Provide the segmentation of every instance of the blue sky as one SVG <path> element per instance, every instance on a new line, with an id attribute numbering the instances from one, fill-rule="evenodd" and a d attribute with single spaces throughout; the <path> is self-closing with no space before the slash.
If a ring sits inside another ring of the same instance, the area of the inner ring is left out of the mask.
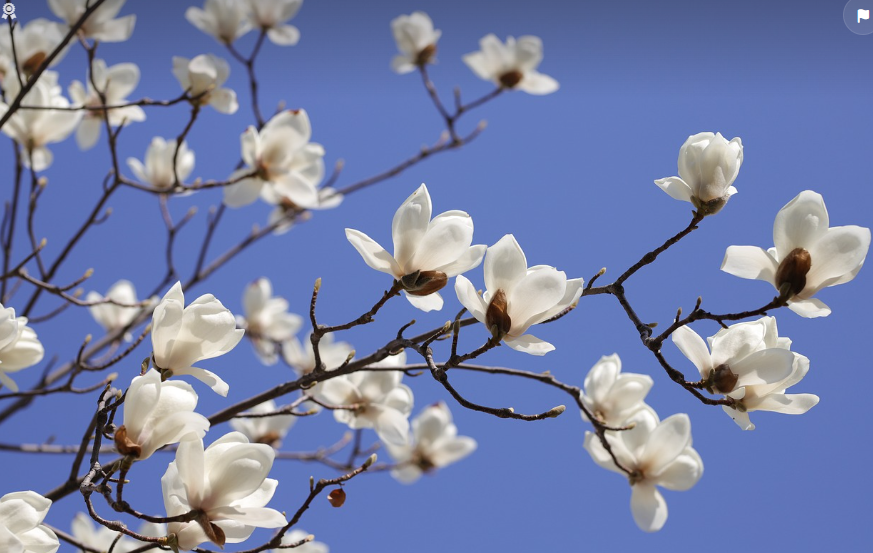
<path id="1" fill-rule="evenodd" d="M 424 9 L 443 32 L 432 76 L 446 103 L 457 85 L 468 100 L 492 90 L 460 61 L 486 33 L 541 36 L 546 54 L 540 70 L 561 82 L 553 95 L 505 94 L 460 120 L 462 133 L 487 118 L 488 130 L 462 150 L 437 156 L 314 217 L 285 235 L 263 240 L 187 296 L 212 293 L 237 314 L 244 284 L 265 275 L 299 314 L 306 310 L 313 280 L 323 277 L 319 313 L 326 323 L 343 323 L 369 308 L 391 281 L 366 266 L 344 237 L 343 227 L 356 228 L 388 245 L 392 215 L 400 204 L 422 181 L 428 184 L 436 213 L 456 208 L 470 212 L 476 226 L 475 243 L 493 244 L 506 233 L 514 233 L 531 264 L 548 264 L 587 280 L 604 265 L 606 283 L 690 221 L 690 206 L 671 199 L 651 181 L 676 174 L 677 151 L 688 135 L 706 130 L 743 138 L 746 157 L 728 207 L 626 284 L 629 299 L 644 320 L 668 323 L 680 305 L 688 312 L 699 294 L 708 310 L 724 312 L 756 308 L 772 299 L 773 288 L 718 271 L 727 245 L 772 246 L 772 220 L 779 209 L 805 188 L 824 194 L 832 225 L 870 225 L 873 111 L 870 107 L 872 37 L 851 34 L 842 21 L 842 4 L 831 2 L 565 2 L 380 0 L 376 2 L 307 2 L 293 21 L 303 36 L 295 48 L 266 44 L 257 64 L 265 113 L 280 101 L 310 113 L 314 140 L 325 145 L 327 165 L 345 159 L 339 187 L 385 170 L 438 138 L 442 123 L 415 74 L 395 76 L 388 67 L 395 48 L 388 24 L 395 16 Z M 871 455 L 868 389 L 873 381 L 867 334 L 873 276 L 864 269 L 854 282 L 819 294 L 834 311 L 827 319 L 805 320 L 786 310 L 776 312 L 780 333 L 793 339 L 792 349 L 811 358 L 811 370 L 796 392 L 816 393 L 822 402 L 803 417 L 758 413 L 754 432 L 743 432 L 718 408 L 707 408 L 668 380 L 611 296 L 586 297 L 572 315 L 535 333 L 558 347 L 541 359 L 503 348 L 480 359 L 481 363 L 545 371 L 577 386 L 600 356 L 618 352 L 626 371 L 650 374 L 656 383 L 647 400 L 663 418 L 680 411 L 691 415 L 695 447 L 705 462 L 704 478 L 690 492 L 665 492 L 671 515 L 663 531 L 651 536 L 637 530 L 629 510 L 630 488 L 622 478 L 595 466 L 581 446 L 586 426 L 572 408 L 556 420 L 525 424 L 461 410 L 427 374 L 409 381 L 416 395 L 415 412 L 438 399 L 448 400 L 460 432 L 480 442 L 475 455 L 409 487 L 384 474 L 361 477 L 346 487 L 348 501 L 338 510 L 319 498 L 300 524 L 339 553 L 357 551 L 409 552 L 562 550 L 669 551 L 703 545 L 709 550 L 855 550 L 867 534 L 871 485 L 863 469 Z M 164 233 L 155 197 L 124 189 L 111 202 L 115 214 L 82 241 L 59 278 L 62 283 L 95 268 L 85 288 L 104 291 L 119 278 L 129 278 L 145 294 L 163 276 Z M 121 14 L 137 13 L 136 31 L 127 43 L 101 45 L 97 54 L 111 63 L 138 62 L 143 76 L 133 97 L 172 98 L 181 92 L 170 72 L 172 56 L 211 53 L 230 58 L 222 46 L 183 19 L 187 2 L 128 2 Z M 104 143 L 84 154 L 71 139 L 51 147 L 56 157 L 35 223 L 52 259 L 96 199 L 110 162 Z M 194 176 L 223 180 L 239 160 L 239 135 L 252 120 L 244 69 L 233 61 L 229 85 L 240 97 L 241 109 L 231 117 L 206 109 L 188 139 L 197 157 Z M 44 400 L 4 424 L 1 441 L 77 443 L 93 411 L 94 396 Z M 456 385 L 473 401 L 534 413 L 568 401 L 553 391 L 504 378 L 455 375 Z M 363 355 L 375 349 L 413 317 L 421 330 L 438 327 L 460 307 L 448 289 L 444 312 L 422 315 L 401 300 L 392 301 L 374 324 L 342 335 Z M 245 343 L 209 365 L 232 385 L 229 400 L 239 400 L 293 376 L 286 367 L 261 367 Z M 2 454 L 0 465 L 18 476 L 1 491 L 52 489 L 68 472 L 70 459 Z M 186 106 L 147 109 L 148 119 L 121 132 L 120 156 L 142 158 L 152 136 L 176 136 L 186 121 Z M 73 309 L 36 328 L 50 355 L 70 359 L 86 333 L 100 330 L 84 310 Z M 281 482 L 271 506 L 293 512 L 306 496 L 309 476 L 334 476 L 327 467 L 278 461 L 271 474 Z M 185 276 L 192 270 L 208 206 L 221 202 L 219 191 L 207 191 L 171 201 L 176 218 L 196 204 L 201 212 L 182 233 L 177 254 Z M 289 450 L 308 450 L 337 441 L 345 429 L 325 415 L 298 422 L 284 443 Z M 130 491 L 145 511 L 163 512 L 157 484 L 168 455 L 137 469 Z M 260 203 L 228 213 L 214 243 L 227 247 L 267 217 L 270 207 Z M 85 55 L 76 46 L 58 67 L 63 85 L 85 78 Z M 47 521 L 65 530 L 82 505 L 74 496 L 55 504 Z M 16 3 L 21 22 L 50 14 L 41 1 Z M 210 414 L 228 404 L 197 383 L 202 413 Z M 127 383 L 149 351 L 143 346 L 118 370 Z M 663 349 L 674 366 L 693 376 L 695 370 L 670 342 Z M 488 336 L 479 326 L 463 331 L 462 344 L 472 350 Z M 11 148 L 1 148 L 0 161 L 12 181 Z M 40 371 L 19 372 L 21 385 L 33 385 Z M 694 325 L 703 337 L 716 333 L 717 324 Z M 206 436 L 209 443 L 228 429 L 218 426 Z M 248 53 L 255 37 L 248 35 L 238 45 Z M 466 275 L 482 287 L 481 268 Z M 44 299 L 37 314 L 55 306 Z"/>

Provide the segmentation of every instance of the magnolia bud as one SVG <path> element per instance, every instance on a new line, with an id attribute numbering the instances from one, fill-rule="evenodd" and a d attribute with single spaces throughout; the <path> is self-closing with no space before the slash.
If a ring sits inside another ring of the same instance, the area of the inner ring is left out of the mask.
<path id="1" fill-rule="evenodd" d="M 811 256 L 807 250 L 800 248 L 795 248 L 781 262 L 776 272 L 775 279 L 775 283 L 781 294 L 791 297 L 801 292 L 806 287 L 806 276 L 811 268 Z"/>
<path id="2" fill-rule="evenodd" d="M 510 331 L 512 324 L 511 319 L 507 312 L 508 306 L 506 296 L 502 289 L 498 289 L 488 306 L 486 313 L 486 325 L 496 339 L 501 339 Z"/>

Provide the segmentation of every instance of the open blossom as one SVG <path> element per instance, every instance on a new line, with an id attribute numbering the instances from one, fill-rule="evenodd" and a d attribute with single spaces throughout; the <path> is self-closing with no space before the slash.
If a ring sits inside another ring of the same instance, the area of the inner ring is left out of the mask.
<path id="1" fill-rule="evenodd" d="M 56 535 L 52 530 L 42 523 L 47 514 L 52 502 L 48 499 L 33 491 L 20 491 L 6 494 L 0 498 L 0 546 L 4 552 L 15 553 L 54 553 L 59 547 L 59 542 Z"/>
<path id="2" fill-rule="evenodd" d="M 296 421 L 296 415 L 277 415 L 268 417 L 246 418 L 235 418 L 230 421 L 230 425 L 234 430 L 242 433 L 252 442 L 266 444 L 276 448 L 280 447 L 283 439 L 291 427 Z M 269 400 L 257 405 L 244 413 L 257 414 L 272 413 L 279 409 L 273 400 Z"/>
<path id="3" fill-rule="evenodd" d="M 127 40 L 132 34 L 135 24 L 136 16 L 132 14 L 115 19 L 126 0 L 107 0 L 93 12 L 81 27 L 79 32 L 82 36 L 104 42 L 119 42 Z M 49 7 L 56 16 L 64 20 L 67 25 L 71 26 L 76 23 L 87 8 L 90 0 L 48 0 Z"/>
<path id="4" fill-rule="evenodd" d="M 392 470 L 392 474 L 399 482 L 412 483 L 419 479 L 421 475 L 456 462 L 469 455 L 476 449 L 477 443 L 473 438 L 457 435 L 457 427 L 453 424 L 451 412 L 444 402 L 439 402 L 426 408 L 411 422 L 413 438 L 410 443 L 401 445 L 386 444 L 389 453 L 399 466 Z"/>
<path id="5" fill-rule="evenodd" d="M 310 142 L 312 131 L 309 118 L 305 110 L 285 110 L 271 118 L 260 131 L 251 125 L 241 136 L 242 157 L 247 166 L 233 173 L 229 179 L 234 180 L 245 174 L 256 174 L 224 188 L 224 203 L 231 207 L 240 207 L 252 203 L 260 196 L 269 203 L 276 204 L 283 199 L 289 200 L 297 206 L 305 208 L 319 206 L 319 196 L 317 186 L 324 176 L 324 148 L 319 144 Z"/>
<path id="6" fill-rule="evenodd" d="M 183 141 L 177 156 L 175 152 L 176 148 L 176 139 L 166 140 L 160 137 L 154 137 L 147 150 L 144 163 L 133 157 L 127 159 L 128 166 L 134 174 L 141 182 L 149 184 L 158 190 L 168 190 L 176 183 L 173 171 L 173 159 L 176 155 L 176 168 L 180 183 L 184 181 L 193 171 L 195 160 L 194 152 L 188 149 L 187 143 Z"/>
<path id="7" fill-rule="evenodd" d="M 411 72 L 417 67 L 433 62 L 437 48 L 436 44 L 441 35 L 441 31 L 434 29 L 432 21 L 426 13 L 417 11 L 409 15 L 402 15 L 392 20 L 391 26 L 395 41 L 400 52 L 392 61 L 392 69 L 399 74 Z"/>
<path id="8" fill-rule="evenodd" d="M 334 406 L 352 407 L 353 409 L 338 409 L 333 411 L 336 422 L 345 423 L 352 429 L 373 428 L 384 442 L 402 446 L 408 442 L 409 424 L 408 418 L 413 406 L 413 395 L 411 389 L 400 382 L 404 373 L 400 371 L 384 371 L 363 371 L 337 377 L 324 381 L 316 390 L 317 399 Z"/>
<path id="9" fill-rule="evenodd" d="M 525 256 L 513 235 L 505 235 L 495 245 L 488 248 L 484 263 L 484 278 L 487 290 L 482 297 L 478 295 L 472 283 L 462 275 L 457 277 L 455 287 L 458 299 L 477 320 L 483 323 L 495 339 L 504 341 L 511 348 L 534 355 L 543 355 L 555 349 L 553 345 L 526 333 L 530 326 L 545 321 L 573 305 L 581 297 L 583 279 L 567 279 L 565 273 L 549 266 L 541 265 L 528 268 Z"/>
<path id="10" fill-rule="evenodd" d="M 660 530 L 666 521 L 668 514 L 667 504 L 657 486 L 676 491 L 685 491 L 694 486 L 703 474 L 703 462 L 692 446 L 690 418 L 685 414 L 676 414 L 660 422 L 652 410 L 640 410 L 627 421 L 635 426 L 631 429 L 617 432 L 607 432 L 606 438 L 614 454 L 623 467 L 631 471 L 629 479 L 632 487 L 631 508 L 634 520 L 641 530 L 651 532 Z M 597 465 L 627 477 L 625 472 L 620 470 L 594 433 L 586 432 L 584 446 Z"/>
<path id="11" fill-rule="evenodd" d="M 743 146 L 739 136 L 728 141 L 719 133 L 703 132 L 689 137 L 681 147 L 678 160 L 679 176 L 656 180 L 655 183 L 673 198 L 692 203 L 702 215 L 710 215 L 718 212 L 737 190 L 732 185 L 737 176 L 743 160 Z"/>
<path id="12" fill-rule="evenodd" d="M 230 72 L 230 67 L 225 60 L 211 54 L 201 54 L 190 60 L 183 57 L 173 56 L 173 73 L 179 82 L 183 90 L 187 90 L 189 96 L 198 98 L 194 101 L 200 105 L 211 105 L 215 110 L 225 114 L 234 114 L 239 107 L 236 94 L 233 90 L 221 87 L 226 81 Z"/>
<path id="13" fill-rule="evenodd" d="M 203 32 L 212 36 L 222 43 L 230 44 L 251 30 L 252 25 L 248 15 L 248 7 L 243 0 L 206 0 L 203 8 L 189 7 L 185 13 L 186 20 Z"/>
<path id="14" fill-rule="evenodd" d="M 402 286 L 410 303 L 423 311 L 440 310 L 443 305 L 443 300 L 438 291 L 444 287 L 450 278 L 477 267 L 481 262 L 486 250 L 484 245 L 471 246 L 473 237 L 473 220 L 466 212 L 454 210 L 445 212 L 431 219 L 432 209 L 431 199 L 426 186 L 422 184 L 412 195 L 408 197 L 395 213 L 392 224 L 394 255 L 390 255 L 384 248 L 364 233 L 353 229 L 346 229 L 346 237 L 370 267 L 393 276 Z"/>
<path id="15" fill-rule="evenodd" d="M 108 332 L 119 330 L 129 325 L 140 311 L 138 307 L 125 307 L 111 303 L 98 303 L 89 307 L 89 311 L 96 321 Z M 86 296 L 86 301 L 94 303 L 109 299 L 119 303 L 131 305 L 137 303 L 136 292 L 134 286 L 130 281 L 122 279 L 115 283 L 107 292 L 105 296 L 93 291 Z M 130 341 L 131 337 L 128 332 L 124 338 Z"/>
<path id="16" fill-rule="evenodd" d="M 62 141 L 72 133 L 82 116 L 80 111 L 34 110 L 21 109 L 16 111 L 2 127 L 4 133 L 24 147 L 24 163 L 37 171 L 42 171 L 51 165 L 53 158 L 51 151 L 45 147 L 49 144 Z M 61 88 L 57 85 L 58 73 L 45 70 L 35 84 L 22 100 L 22 105 L 38 107 L 70 107 L 70 103 L 62 94 Z M 17 79 L 8 79 L 3 82 L 7 99 L 15 98 L 21 89 Z M 6 114 L 9 105 L 0 102 L 0 115 Z"/>
<path id="17" fill-rule="evenodd" d="M 238 325 L 245 329 L 260 360 L 267 365 L 274 365 L 278 359 L 278 351 L 283 343 L 293 338 L 303 325 L 303 319 L 298 315 L 288 312 L 288 302 L 283 298 L 273 296 L 271 281 L 266 278 L 262 277 L 248 285 L 244 291 L 243 300 L 244 317 L 238 317 Z"/>
<path id="18" fill-rule="evenodd" d="M 5 308 L 0 303 L 0 383 L 14 392 L 18 392 L 18 385 L 7 375 L 34 365 L 43 359 L 44 350 L 34 330 L 27 325 L 28 319 L 24 317 L 16 317 L 14 308 Z"/>
<path id="19" fill-rule="evenodd" d="M 310 337 L 312 333 L 308 333 L 302 342 L 295 338 L 287 341 L 283 344 L 282 351 L 283 358 L 286 363 L 294 368 L 302 375 L 308 374 L 315 370 L 315 358 Z M 319 342 L 319 350 L 321 361 L 327 371 L 335 369 L 348 360 L 354 349 L 348 342 L 334 342 L 334 334 L 325 334 Z"/>
<path id="20" fill-rule="evenodd" d="M 788 302 L 788 308 L 806 318 L 828 316 L 832 310 L 813 295 L 823 288 L 848 282 L 855 278 L 864 263 L 871 241 L 870 229 L 853 225 L 830 228 L 828 213 L 821 195 L 809 190 L 802 192 L 782 208 L 776 216 L 773 233 L 774 247 L 767 250 L 752 246 L 731 246 L 727 248 L 721 270 L 742 278 L 762 280 L 771 283 Z"/>
<path id="21" fill-rule="evenodd" d="M 304 0 L 248 0 L 251 11 L 252 24 L 267 31 L 267 37 L 275 44 L 281 46 L 290 46 L 298 43 L 300 36 L 300 32 L 295 26 L 284 24 L 289 20 L 294 17 L 301 7 Z"/>
<path id="22" fill-rule="evenodd" d="M 584 380 L 584 390 L 580 396 L 582 403 L 596 418 L 608 426 L 615 427 L 622 426 L 627 419 L 640 409 L 651 410 L 643 401 L 653 385 L 652 378 L 647 375 L 621 372 L 621 361 L 617 353 L 609 356 L 603 356 L 591 369 Z M 587 420 L 583 411 L 582 418 Z"/>
<path id="23" fill-rule="evenodd" d="M 120 105 L 128 102 L 127 97 L 139 83 L 140 73 L 138 66 L 133 63 L 123 63 L 107 68 L 105 61 L 98 59 L 92 64 L 93 80 L 105 96 L 105 105 Z M 80 149 L 87 150 L 94 146 L 100 135 L 103 124 L 103 111 L 87 110 L 77 130 L 76 138 Z M 69 88 L 70 96 L 74 105 L 94 107 L 104 105 L 89 78 L 87 87 L 78 81 L 73 81 Z M 107 111 L 110 125 L 115 126 L 125 125 L 132 122 L 140 122 L 145 120 L 146 114 L 140 106 L 127 106 Z"/>
<path id="24" fill-rule="evenodd" d="M 681 327 L 674 332 L 673 341 L 700 371 L 701 379 L 707 381 L 711 390 L 736 400 L 733 406 L 723 406 L 726 413 L 744 430 L 752 430 L 756 427 L 749 420 L 749 412 L 759 410 L 773 411 L 788 414 L 802 414 L 817 404 L 820 398 L 811 394 L 784 394 L 787 388 L 799 382 L 808 373 L 809 361 L 805 356 L 789 351 L 791 340 L 778 337 L 775 317 L 764 317 L 759 320 L 734 324 L 708 339 L 711 350 L 711 355 L 700 336 L 687 327 Z"/>
<path id="25" fill-rule="evenodd" d="M 43 62 L 63 40 L 65 32 L 60 24 L 42 18 L 38 18 L 29 21 L 26 25 L 17 25 L 13 34 L 11 25 L 3 25 L 0 31 L 0 77 L 6 90 L 6 99 L 11 102 L 18 93 L 18 87 L 12 95 L 8 88 L 13 81 L 18 85 L 14 60 L 18 60 L 19 68 L 24 79 L 32 75 Z M 52 61 L 51 66 L 57 65 L 61 60 L 66 52 L 66 46 Z M 14 36 L 15 53 L 13 57 L 12 36 Z"/>
<path id="26" fill-rule="evenodd" d="M 299 206 L 289 198 L 276 193 L 276 189 L 272 188 L 272 193 L 267 197 L 261 196 L 270 203 L 275 203 L 276 207 L 270 214 L 268 218 L 268 225 L 275 225 L 274 235 L 282 235 L 293 227 L 299 213 Z M 306 208 L 310 210 L 322 210 L 335 208 L 342 203 L 343 195 L 339 193 L 333 187 L 325 186 L 317 190 L 317 203 Z"/>
<path id="27" fill-rule="evenodd" d="M 208 385 L 218 394 L 226 397 L 229 387 L 223 380 L 212 372 L 192 366 L 198 361 L 213 358 L 229 352 L 242 338 L 245 331 L 236 327 L 235 317 L 211 294 L 202 295 L 186 307 L 181 285 L 178 281 L 165 295 L 154 311 L 152 321 L 152 341 L 154 364 L 162 371 L 171 375 L 190 375 Z"/>
<path id="28" fill-rule="evenodd" d="M 543 57 L 543 46 L 540 38 L 535 36 L 522 36 L 517 40 L 510 36 L 504 45 L 493 33 L 480 39 L 480 51 L 463 55 L 463 60 L 478 77 L 491 81 L 501 88 L 522 90 L 530 94 L 542 95 L 554 92 L 559 88 L 558 82 L 553 78 L 536 71 Z"/>
<path id="29" fill-rule="evenodd" d="M 274 448 L 264 444 L 251 444 L 240 432 L 231 432 L 218 439 L 205 450 L 201 439 L 184 440 L 179 444 L 174 462 L 170 463 L 161 481 L 166 512 L 169 517 L 185 514 L 193 510 L 200 510 L 199 517 L 190 522 L 172 522 L 168 524 L 168 532 L 176 534 L 180 549 L 189 550 L 204 542 L 210 541 L 221 547 L 228 543 L 238 543 L 247 539 L 256 528 L 277 528 L 286 525 L 285 517 L 277 510 L 265 507 L 275 493 L 278 481 L 266 477 L 272 467 L 275 455 Z"/>
<path id="30" fill-rule="evenodd" d="M 190 385 L 184 382 L 174 380 L 162 382 L 160 372 L 150 369 L 146 374 L 133 379 L 125 397 L 123 425 L 116 431 L 115 438 L 116 446 L 120 453 L 131 456 L 138 460 L 147 459 L 158 449 L 168 444 L 176 443 L 190 434 L 197 438 L 203 438 L 211 423 L 202 415 L 194 412 L 199 398 Z"/>
<path id="31" fill-rule="evenodd" d="M 311 541 L 292 549 L 296 553 L 329 553 L 329 547 L 322 542 L 315 541 Z M 300 529 L 294 529 L 285 534 L 280 544 L 287 545 L 297 543 L 304 539 L 310 534 L 305 531 Z M 274 549 L 271 553 L 285 553 L 290 549 Z"/>

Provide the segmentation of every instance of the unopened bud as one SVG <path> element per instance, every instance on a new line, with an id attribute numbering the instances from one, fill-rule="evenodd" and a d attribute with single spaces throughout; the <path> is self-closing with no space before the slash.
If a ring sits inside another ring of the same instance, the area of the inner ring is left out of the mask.
<path id="1" fill-rule="evenodd" d="M 486 318 L 485 322 L 487 327 L 495 339 L 501 339 L 510 331 L 512 324 L 511 319 L 507 312 L 508 305 L 505 293 L 502 289 L 498 289 L 488 306 L 486 313 Z"/>
<path id="2" fill-rule="evenodd" d="M 566 405 L 560 405 L 553 408 L 546 413 L 546 417 L 551 418 L 555 418 L 564 413 L 566 409 Z"/>
<path id="3" fill-rule="evenodd" d="M 45 247 L 47 243 L 47 240 L 48 239 L 44 238 L 40 241 L 39 248 L 43 248 Z"/>
<path id="4" fill-rule="evenodd" d="M 92 268 L 90 268 L 86 270 L 83 276 L 85 277 L 83 278 L 89 278 L 93 275 L 94 271 L 94 269 Z"/>
<path id="5" fill-rule="evenodd" d="M 106 382 L 110 382 L 116 380 L 118 377 L 119 376 L 117 372 L 113 372 L 108 375 L 107 376 L 105 380 Z"/>
<path id="6" fill-rule="evenodd" d="M 810 254 L 807 250 L 800 248 L 795 248 L 781 262 L 776 272 L 775 279 L 775 283 L 780 292 L 784 296 L 791 297 L 801 292 L 806 287 L 806 276 L 810 270 L 812 262 Z"/>
<path id="7" fill-rule="evenodd" d="M 377 458 L 377 453 L 372 453 L 363 464 L 362 466 L 365 470 L 371 466 L 376 462 Z"/>
<path id="8" fill-rule="evenodd" d="M 317 293 L 320 289 L 322 282 L 321 277 L 320 277 L 316 279 L 314 287 L 314 288 Z"/>

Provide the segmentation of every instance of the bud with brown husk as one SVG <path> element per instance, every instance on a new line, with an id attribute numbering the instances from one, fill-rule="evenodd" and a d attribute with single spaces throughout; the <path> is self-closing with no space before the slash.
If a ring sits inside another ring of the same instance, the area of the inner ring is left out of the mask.
<path id="1" fill-rule="evenodd" d="M 203 530 L 209 540 L 220 547 L 223 548 L 226 542 L 226 536 L 224 531 L 217 525 L 209 521 L 208 515 L 204 512 L 201 511 L 195 519 Z"/>
<path id="2" fill-rule="evenodd" d="M 117 451 L 123 455 L 132 456 L 138 459 L 142 452 L 142 449 L 140 445 L 132 441 L 128 436 L 126 427 L 123 425 L 119 427 L 114 436 L 114 440 Z"/>
<path id="3" fill-rule="evenodd" d="M 500 340 L 508 333 L 511 328 L 512 324 L 511 318 L 508 314 L 508 303 L 505 293 L 502 289 L 498 289 L 488 306 L 486 312 L 485 322 L 488 329 L 496 340 Z"/>
<path id="4" fill-rule="evenodd" d="M 708 381 L 709 385 L 709 392 L 713 391 L 722 394 L 730 393 L 736 386 L 738 379 L 738 375 L 732 372 L 727 364 L 725 363 L 715 368 L 710 374 Z"/>
<path id="5" fill-rule="evenodd" d="M 448 277 L 445 273 L 438 271 L 416 271 L 401 277 L 400 283 L 408 294 L 416 296 L 426 296 L 436 292 L 445 287 L 448 281 Z"/>
<path id="6" fill-rule="evenodd" d="M 782 297 L 790 298 L 799 293 L 806 287 L 806 276 L 811 268 L 811 256 L 807 250 L 800 248 L 795 248 L 783 259 L 778 268 L 775 275 L 775 283 Z"/>
<path id="7" fill-rule="evenodd" d="M 417 66 L 422 67 L 431 61 L 436 53 L 437 49 L 436 44 L 430 44 L 417 53 L 415 63 Z"/>
<path id="8" fill-rule="evenodd" d="M 517 70 L 511 70 L 500 75 L 498 79 L 500 83 L 503 87 L 511 89 L 517 86 L 522 80 L 524 76 L 523 73 Z"/>
<path id="9" fill-rule="evenodd" d="M 718 213 L 726 204 L 730 196 L 725 196 L 706 201 L 702 201 L 697 197 L 693 195 L 691 202 L 697 210 L 698 213 L 702 216 L 706 216 Z"/>

